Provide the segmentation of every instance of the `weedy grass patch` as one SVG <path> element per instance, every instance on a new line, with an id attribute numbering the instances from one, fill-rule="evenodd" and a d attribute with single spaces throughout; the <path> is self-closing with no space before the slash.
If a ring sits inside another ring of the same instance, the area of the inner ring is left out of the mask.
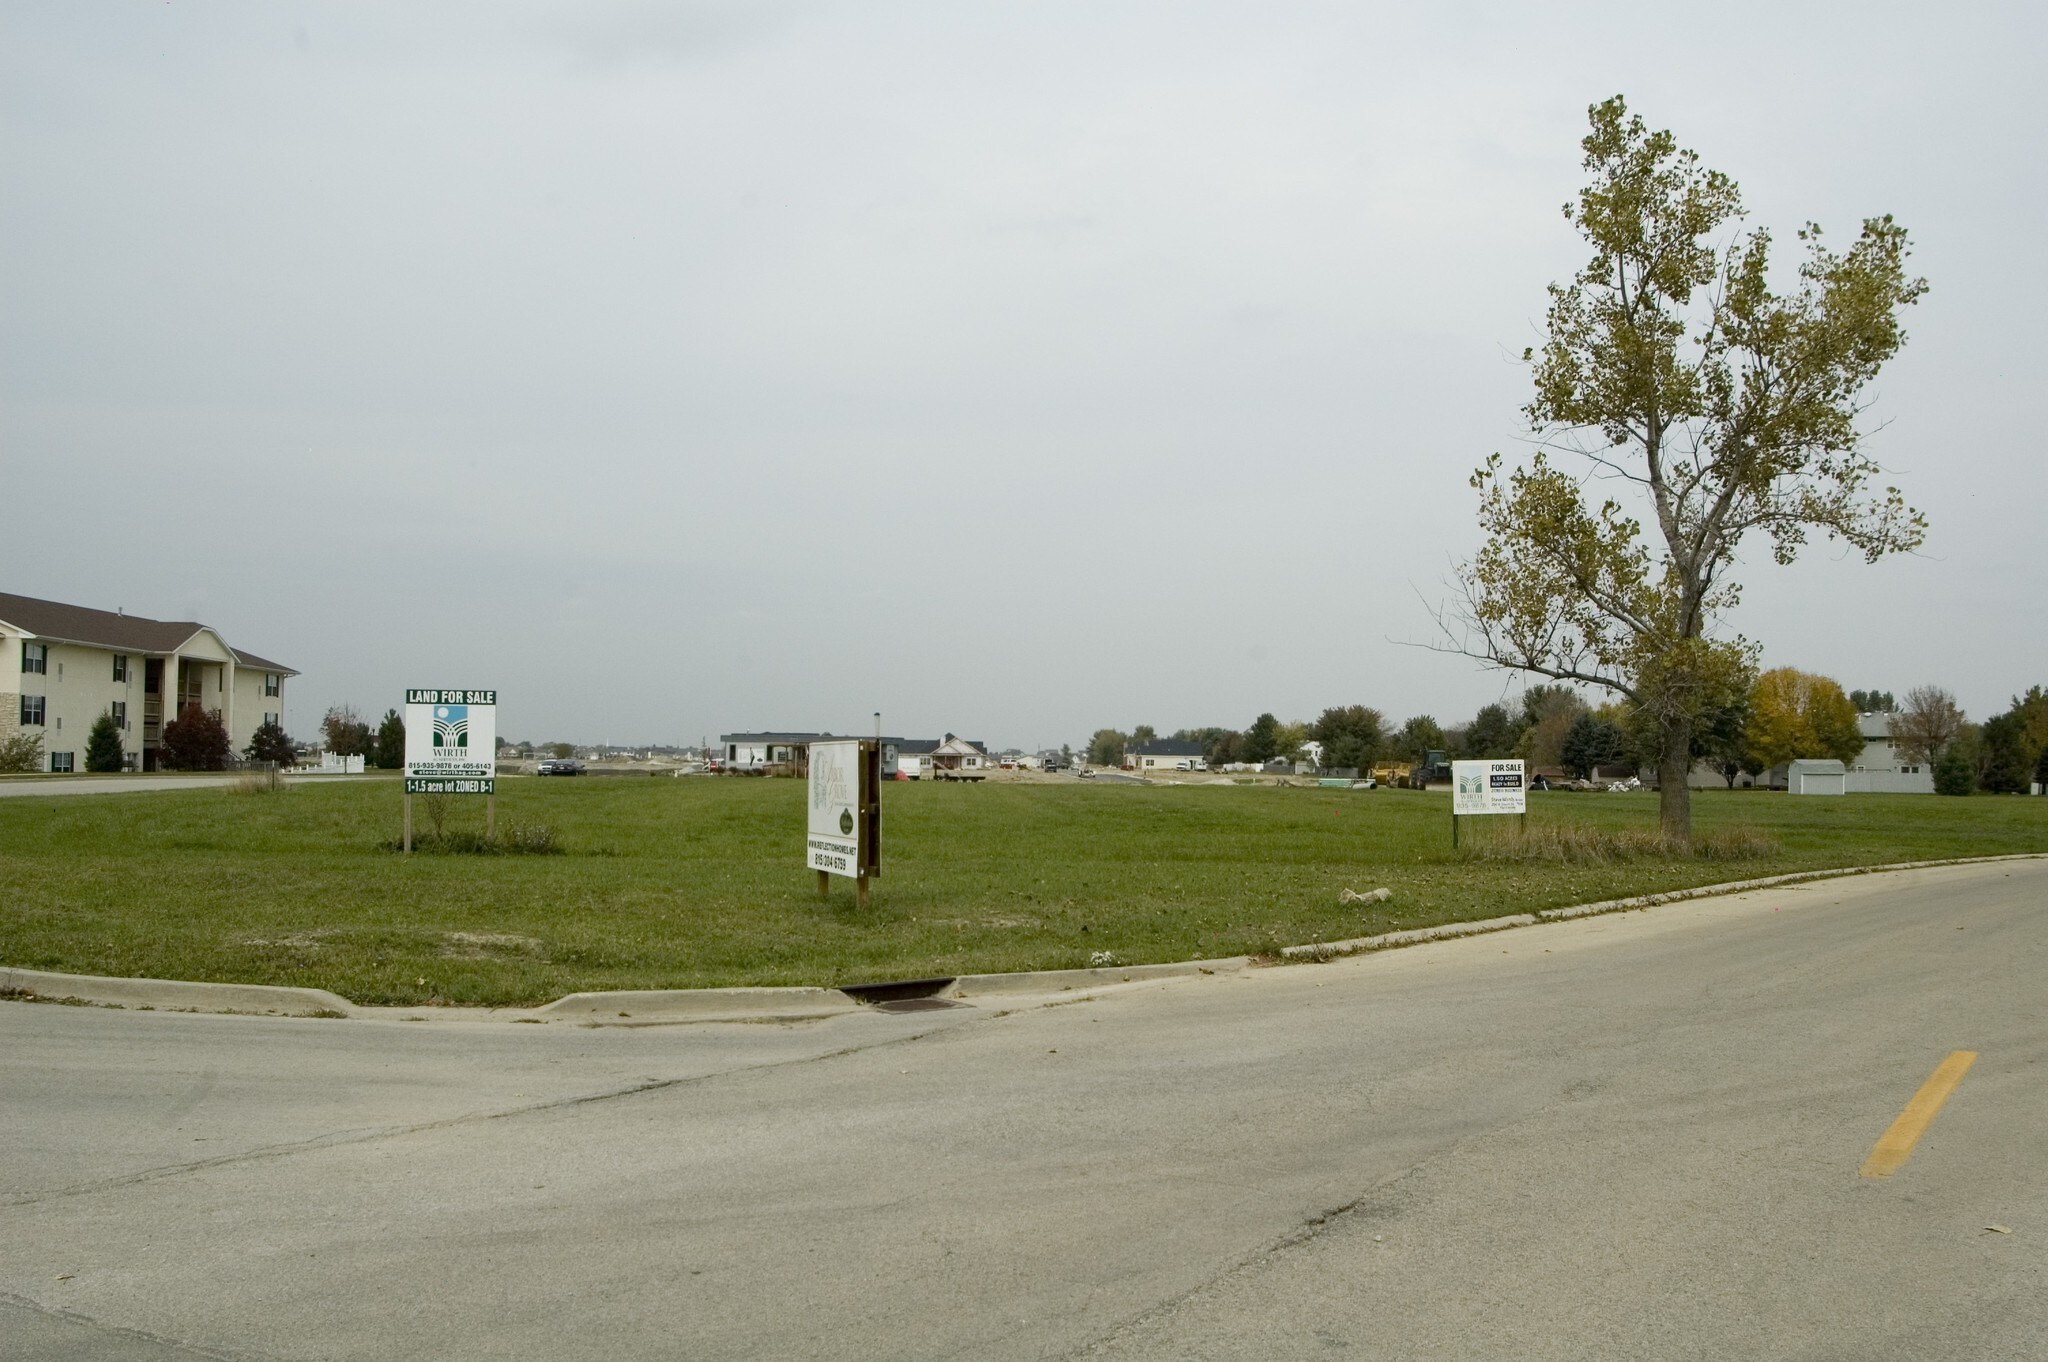
<path id="1" fill-rule="evenodd" d="M 314 986 L 366 1003 L 533 1004 L 576 990 L 841 983 L 968 973 L 1274 953 L 1281 947 L 1792 871 L 2048 849 L 2048 799 L 1867 796 L 1829 799 L 1708 791 L 1696 796 L 1697 845 L 1685 856 L 1643 849 L 1656 835 L 1655 795 L 1534 794 L 1525 843 L 1516 819 L 1466 820 L 1457 851 L 1450 846 L 1448 794 L 1257 787 L 892 783 L 884 788 L 884 872 L 864 913 L 844 880 L 823 903 L 803 862 L 803 784 L 784 780 L 593 780 L 502 780 L 495 839 L 484 839 L 482 799 L 451 799 L 440 810 L 438 834 L 456 854 L 394 854 L 402 795 L 395 781 L 308 782 L 261 800 L 218 789 L 0 800 L 0 965 L 88 973 Z M 1341 902 L 1344 890 L 1391 889 L 1386 901 Z"/>

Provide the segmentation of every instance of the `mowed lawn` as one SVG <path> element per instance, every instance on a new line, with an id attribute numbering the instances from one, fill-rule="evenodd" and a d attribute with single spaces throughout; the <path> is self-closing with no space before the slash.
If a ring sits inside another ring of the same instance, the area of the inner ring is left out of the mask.
<path id="1" fill-rule="evenodd" d="M 1592 867 L 1480 862 L 1449 847 L 1448 794 L 1208 786 L 889 784 L 884 795 L 884 872 L 864 913 L 844 879 L 823 904 L 802 861 L 803 785 L 792 780 L 502 780 L 500 822 L 551 825 L 566 852 L 554 856 L 396 855 L 401 793 L 393 780 L 301 784 L 276 795 L 207 790 L 0 800 L 0 964 L 39 970 L 320 986 L 362 1003 L 534 1004 L 581 989 L 847 983 L 974 972 L 1086 966 L 1099 951 L 1127 964 L 1275 951 L 1279 947 L 1794 870 L 2048 849 L 2048 799 L 1859 796 L 1833 799 L 1709 791 L 1695 796 L 1698 829 L 1753 826 L 1777 840 L 1780 855 L 1741 862 L 1639 862 Z M 1616 828 L 1655 826 L 1654 795 L 1534 795 L 1532 822 L 1579 820 Z M 449 830 L 481 827 L 482 800 L 456 801 Z M 1341 890 L 1391 889 L 1386 904 L 1341 905 Z"/>

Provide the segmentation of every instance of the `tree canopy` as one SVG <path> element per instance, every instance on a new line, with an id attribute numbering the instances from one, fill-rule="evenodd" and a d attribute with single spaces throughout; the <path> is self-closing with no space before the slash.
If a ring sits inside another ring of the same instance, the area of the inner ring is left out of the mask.
<path id="1" fill-rule="evenodd" d="M 1952 694 L 1943 688 L 1929 685 L 1917 687 L 1907 693 L 1903 707 L 1889 716 L 1888 729 L 1895 750 L 1902 760 L 1932 767 L 1963 729 L 1965 717 Z"/>
<path id="2" fill-rule="evenodd" d="M 158 750 L 158 763 L 167 770 L 218 771 L 224 769 L 232 752 L 231 740 L 223 723 L 215 713 L 196 704 L 186 704 L 176 719 L 164 724 Z"/>
<path id="3" fill-rule="evenodd" d="M 277 722 L 266 719 L 253 733 L 251 741 L 244 750 L 244 755 L 253 761 L 274 763 L 281 768 L 290 768 L 296 764 L 296 752 L 293 742 Z"/>
<path id="4" fill-rule="evenodd" d="M 1926 525 L 1863 449 L 1861 392 L 1906 340 L 1898 315 L 1927 289 L 1906 273 L 1907 232 L 1888 216 L 1868 218 L 1847 250 L 1832 250 L 1812 223 L 1796 233 L 1805 253 L 1789 291 L 1774 284 L 1771 233 L 1728 231 L 1744 212 L 1736 183 L 1628 111 L 1620 96 L 1593 107 L 1583 147 L 1589 182 L 1565 214 L 1593 251 L 1571 283 L 1551 285 L 1544 343 L 1527 351 L 1536 393 L 1524 411 L 1537 447 L 1527 465 L 1509 469 L 1496 454 L 1472 476 L 1485 543 L 1460 570 L 1462 635 L 1446 626 L 1454 647 L 1495 665 L 1604 687 L 1624 697 L 1657 730 L 1661 822 L 1667 837 L 1689 835 L 1692 731 L 1703 715 L 1737 702 L 1754 672 L 1754 648 L 1722 627 L 1740 595 L 1733 573 L 1745 540 L 1762 537 L 1778 564 L 1791 563 L 1814 532 L 1845 543 L 1870 561 L 1919 546 Z"/>
<path id="5" fill-rule="evenodd" d="M 1752 690 L 1745 733 L 1745 749 L 1766 769 L 1797 759 L 1835 759 L 1850 763 L 1863 752 L 1864 744 L 1855 709 L 1837 683 L 1828 678 L 1788 668 L 1771 669 L 1758 677 Z"/>

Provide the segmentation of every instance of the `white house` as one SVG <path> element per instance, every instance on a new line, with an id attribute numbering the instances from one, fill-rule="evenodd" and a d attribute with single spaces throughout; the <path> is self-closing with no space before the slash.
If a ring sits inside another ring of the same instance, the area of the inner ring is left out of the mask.
<path id="1" fill-rule="evenodd" d="M 1847 791 L 1853 793 L 1934 793 L 1932 767 L 1924 762 L 1906 760 L 1898 750 L 1890 733 L 1890 715 L 1885 713 L 1867 713 L 1858 716 L 1859 727 L 1865 741 L 1864 750 L 1849 767 L 1846 780 Z"/>
<path id="2" fill-rule="evenodd" d="M 1171 739 L 1159 739 L 1130 745 L 1126 751 L 1126 768 L 1141 771 L 1206 770 L 1207 766 L 1202 745 L 1194 741 Z"/>
<path id="3" fill-rule="evenodd" d="M 263 722 L 283 723 L 285 678 L 299 674 L 293 669 L 228 645 L 217 631 L 201 623 L 166 621 L 0 593 L 0 738 L 28 732 L 42 737 L 45 769 L 56 772 L 83 770 L 89 729 L 102 713 L 111 714 L 121 735 L 127 769 L 155 770 L 163 725 L 196 704 L 222 721 L 236 752 L 246 748 Z"/>
<path id="4" fill-rule="evenodd" d="M 992 765 L 985 744 L 948 735 L 931 751 L 933 769 L 957 771 L 981 771 Z"/>
<path id="5" fill-rule="evenodd" d="M 895 739 L 893 749 L 895 753 L 895 771 L 899 778 L 915 780 L 929 778 L 932 771 L 932 755 L 941 743 L 938 739 Z"/>

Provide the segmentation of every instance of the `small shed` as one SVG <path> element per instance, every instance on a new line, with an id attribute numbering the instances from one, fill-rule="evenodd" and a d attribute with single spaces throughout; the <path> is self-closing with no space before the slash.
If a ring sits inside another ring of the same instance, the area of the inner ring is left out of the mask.
<path id="1" fill-rule="evenodd" d="M 1791 794 L 1828 795 L 1842 795 L 1847 793 L 1847 772 L 1843 761 L 1831 759 L 1799 759 L 1788 763 L 1788 788 Z"/>

